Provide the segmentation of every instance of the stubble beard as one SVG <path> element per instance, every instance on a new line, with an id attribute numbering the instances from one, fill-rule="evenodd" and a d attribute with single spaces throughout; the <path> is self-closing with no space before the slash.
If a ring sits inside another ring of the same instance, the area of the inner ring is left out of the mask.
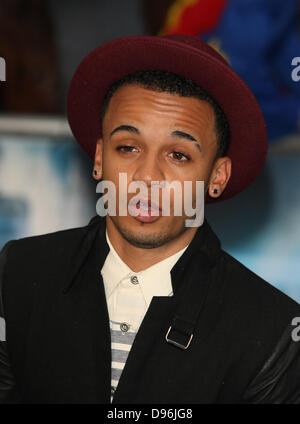
<path id="1" fill-rule="evenodd" d="M 175 232 L 170 229 L 175 227 L 171 225 L 167 227 L 171 230 L 169 231 L 157 230 L 150 233 L 144 232 L 142 226 L 140 230 L 132 230 L 121 224 L 114 217 L 110 217 L 113 223 L 119 232 L 126 241 L 134 246 L 146 249 L 150 249 L 159 247 L 179 237 L 187 230 L 184 220 L 182 220 L 180 228 Z M 150 224 L 142 224 L 148 226 L 152 224 Z"/>

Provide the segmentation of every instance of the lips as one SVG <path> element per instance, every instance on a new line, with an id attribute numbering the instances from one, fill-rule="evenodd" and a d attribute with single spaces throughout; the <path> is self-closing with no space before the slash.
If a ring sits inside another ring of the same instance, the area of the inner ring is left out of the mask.
<path id="1" fill-rule="evenodd" d="M 153 220 L 156 220 L 160 215 L 161 217 L 161 208 L 159 208 L 157 204 L 153 203 L 151 205 L 151 199 L 141 199 L 134 205 L 129 205 L 128 208 L 130 215 L 134 216 L 135 218 L 140 219 L 150 220 L 149 222 Z"/>
<path id="2" fill-rule="evenodd" d="M 151 203 L 151 199 L 141 199 L 137 202 L 136 207 L 138 209 L 140 209 L 148 211 L 149 210 L 157 211 L 161 211 L 161 208 L 156 204 L 152 202 Z"/>

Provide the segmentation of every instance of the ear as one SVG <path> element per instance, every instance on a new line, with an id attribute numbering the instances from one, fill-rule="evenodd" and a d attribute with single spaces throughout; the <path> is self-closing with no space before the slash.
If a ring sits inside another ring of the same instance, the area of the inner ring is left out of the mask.
<path id="1" fill-rule="evenodd" d="M 230 178 L 231 174 L 231 159 L 228 157 L 219 157 L 215 162 L 211 174 L 208 187 L 208 192 L 211 197 L 216 198 L 220 196 L 225 189 Z"/>
<path id="2" fill-rule="evenodd" d="M 101 138 L 97 140 L 95 154 L 94 158 L 93 177 L 96 180 L 100 180 L 102 177 L 102 168 L 103 148 L 103 139 Z"/>

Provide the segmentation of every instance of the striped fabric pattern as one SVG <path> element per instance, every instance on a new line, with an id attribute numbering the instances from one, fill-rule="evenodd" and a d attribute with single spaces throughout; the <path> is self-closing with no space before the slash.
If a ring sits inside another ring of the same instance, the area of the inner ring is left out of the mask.
<path id="1" fill-rule="evenodd" d="M 137 332 L 133 330 L 131 326 L 128 323 L 128 329 L 126 332 L 126 326 L 124 329 L 124 322 L 119 322 L 111 320 L 110 319 L 111 342 L 112 361 L 111 366 L 111 403 L 116 389 L 123 370 L 130 350 Z M 123 330 L 122 332 L 121 327 Z"/>

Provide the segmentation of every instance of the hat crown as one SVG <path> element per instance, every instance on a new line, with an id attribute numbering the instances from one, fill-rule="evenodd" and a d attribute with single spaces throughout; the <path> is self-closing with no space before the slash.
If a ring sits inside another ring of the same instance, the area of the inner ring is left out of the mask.
<path id="1" fill-rule="evenodd" d="M 177 42 L 185 44 L 190 47 L 195 48 L 199 51 L 200 51 L 209 55 L 220 61 L 229 67 L 231 67 L 230 66 L 223 56 L 217 52 L 215 48 L 211 47 L 211 46 L 200 39 L 200 38 L 188 35 L 180 34 L 169 34 L 160 36 L 162 38 L 168 38 L 166 39 L 177 41 Z"/>

